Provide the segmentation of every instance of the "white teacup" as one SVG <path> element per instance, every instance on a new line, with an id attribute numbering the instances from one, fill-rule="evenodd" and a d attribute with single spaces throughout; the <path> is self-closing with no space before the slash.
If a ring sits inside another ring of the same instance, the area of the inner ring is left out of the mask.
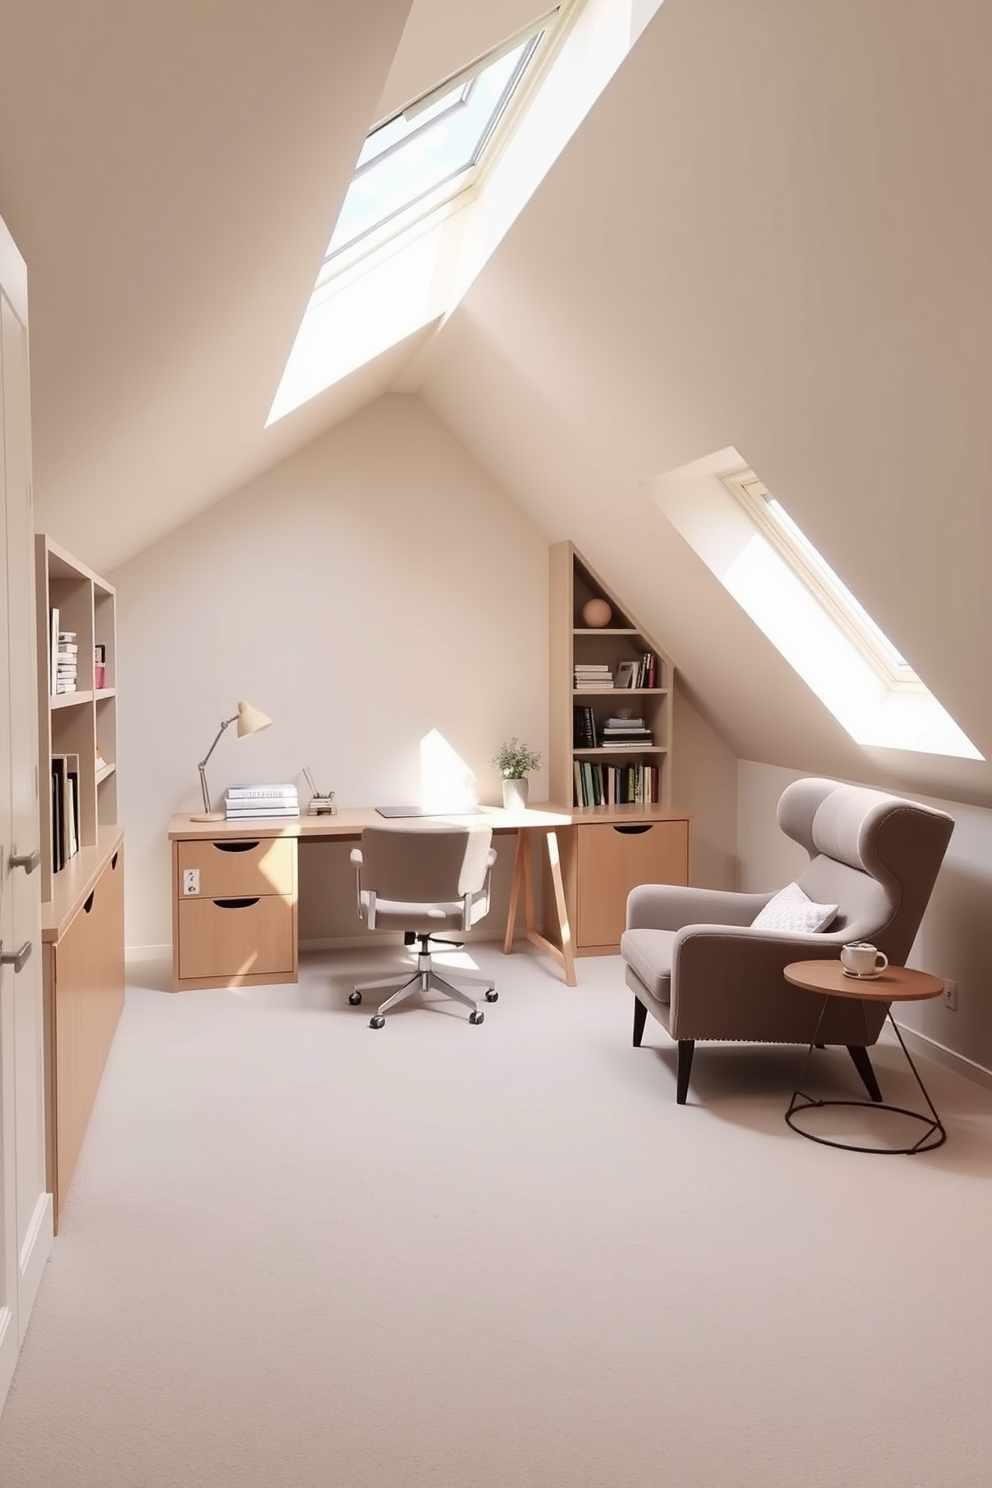
<path id="1" fill-rule="evenodd" d="M 888 964 L 888 959 L 884 952 L 880 951 L 872 944 L 865 942 L 844 944 L 840 953 L 840 958 L 846 972 L 850 975 L 866 978 L 876 977 Z"/>

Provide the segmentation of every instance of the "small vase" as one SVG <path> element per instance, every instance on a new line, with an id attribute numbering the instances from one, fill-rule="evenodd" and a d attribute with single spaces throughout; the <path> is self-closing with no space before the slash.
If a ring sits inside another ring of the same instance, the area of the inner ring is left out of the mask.
<path id="1" fill-rule="evenodd" d="M 512 779 L 503 779 L 502 784 L 503 804 L 505 809 L 509 810 L 526 808 L 528 797 L 528 781 L 526 777 Z"/>

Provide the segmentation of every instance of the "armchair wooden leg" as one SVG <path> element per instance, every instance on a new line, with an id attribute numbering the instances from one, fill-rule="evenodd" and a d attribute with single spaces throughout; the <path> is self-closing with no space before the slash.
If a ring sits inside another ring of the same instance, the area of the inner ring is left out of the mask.
<path id="1" fill-rule="evenodd" d="M 882 1102 L 882 1094 L 866 1048 L 862 1046 L 847 1046 L 850 1055 L 870 1098 L 874 1102 Z"/>
<path id="2" fill-rule="evenodd" d="M 677 1085 L 677 1104 L 686 1104 L 690 1073 L 694 1050 L 694 1041 L 688 1039 L 678 1040 Z"/>
<path id="3" fill-rule="evenodd" d="M 646 1020 L 646 1007 L 635 995 L 634 1006 L 633 1035 L 633 1047 L 640 1047 Z"/>

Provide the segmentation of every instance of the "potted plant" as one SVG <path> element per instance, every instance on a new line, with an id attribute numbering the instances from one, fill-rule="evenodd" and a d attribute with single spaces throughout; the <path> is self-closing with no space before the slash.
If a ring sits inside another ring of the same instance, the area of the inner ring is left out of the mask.
<path id="1" fill-rule="evenodd" d="M 491 762 L 499 771 L 502 778 L 503 800 L 504 807 L 508 809 L 526 807 L 528 796 L 528 772 L 541 768 L 542 754 L 531 749 L 515 736 L 502 744 Z"/>

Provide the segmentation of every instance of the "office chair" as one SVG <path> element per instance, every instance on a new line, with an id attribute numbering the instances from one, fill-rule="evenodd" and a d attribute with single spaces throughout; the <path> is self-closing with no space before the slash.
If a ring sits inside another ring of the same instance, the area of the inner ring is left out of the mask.
<path id="1" fill-rule="evenodd" d="M 403 929 L 405 945 L 418 944 L 417 969 L 397 986 L 396 976 L 356 985 L 348 1000 L 353 1006 L 361 1003 L 364 992 L 395 988 L 370 1019 L 370 1028 L 383 1028 L 386 1013 L 417 991 L 438 990 L 470 1008 L 469 1023 L 482 1024 L 485 1015 L 471 995 L 432 969 L 432 946 L 461 948 L 462 942 L 437 938 L 437 930 L 467 931 L 489 912 L 491 874 L 497 853 L 491 848 L 492 830 L 487 826 L 419 822 L 415 825 L 384 825 L 363 829 L 360 848 L 352 851 L 351 860 L 356 869 L 358 915 L 369 929 Z M 495 1002 L 498 998 L 492 979 L 459 975 L 460 984 L 484 988 L 486 1001 Z"/>
<path id="2" fill-rule="evenodd" d="M 807 1043 L 815 1026 L 821 998 L 785 983 L 782 968 L 792 961 L 838 956 L 844 942 L 868 939 L 886 953 L 892 965 L 903 964 L 911 949 L 954 828 L 954 820 L 945 812 L 876 790 L 816 777 L 798 780 L 787 787 L 778 804 L 778 827 L 807 851 L 809 861 L 796 882 L 777 895 L 651 884 L 633 888 L 627 900 L 627 927 L 619 946 L 634 999 L 633 1044 L 639 1047 L 648 1011 L 678 1044 L 676 1102 L 685 1103 L 696 1040 Z M 824 1045 L 845 1045 L 872 1100 L 882 1100 L 867 1049 L 878 1040 L 888 1005 L 832 997 L 820 1032 Z M 821 930 L 788 922 L 821 908 L 828 920 Z M 786 907 L 753 924 L 770 900 L 800 900 L 798 912 Z"/>

